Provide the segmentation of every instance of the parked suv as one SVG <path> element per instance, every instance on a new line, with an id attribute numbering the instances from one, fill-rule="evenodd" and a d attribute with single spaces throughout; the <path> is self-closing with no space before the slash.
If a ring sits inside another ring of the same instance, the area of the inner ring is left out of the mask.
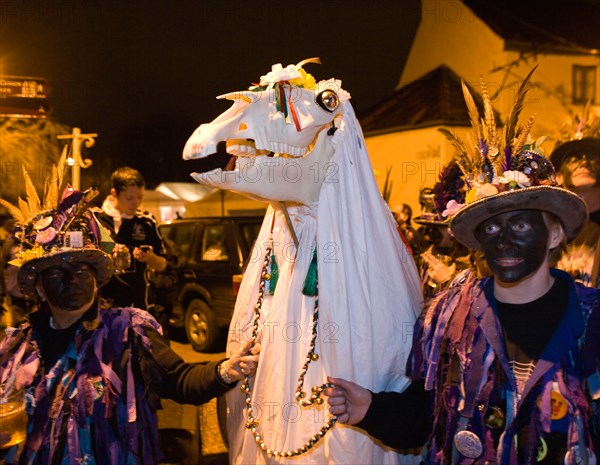
<path id="1" fill-rule="evenodd" d="M 213 350 L 220 331 L 227 330 L 232 316 L 236 297 L 244 266 L 251 252 L 263 220 L 262 216 L 239 216 L 234 217 L 210 217 L 183 219 L 159 226 L 162 236 L 171 247 L 177 258 L 177 283 L 164 305 L 171 311 L 170 326 L 183 327 L 190 343 L 196 351 L 204 352 Z"/>

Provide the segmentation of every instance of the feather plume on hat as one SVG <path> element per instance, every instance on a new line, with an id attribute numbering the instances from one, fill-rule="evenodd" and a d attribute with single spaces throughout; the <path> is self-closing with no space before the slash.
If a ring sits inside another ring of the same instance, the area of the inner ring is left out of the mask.
<path id="1" fill-rule="evenodd" d="M 510 168 L 513 154 L 518 153 L 524 148 L 534 122 L 533 115 L 523 127 L 518 127 L 518 120 L 527 94 L 531 88 L 530 81 L 534 67 L 519 87 L 514 104 L 510 111 L 503 132 L 504 137 L 500 138 L 494 115 L 493 109 L 485 81 L 481 78 L 481 83 L 484 112 L 483 119 L 480 115 L 472 95 L 466 84 L 462 81 L 462 88 L 475 140 L 472 140 L 472 134 L 467 135 L 468 143 L 464 142 L 449 130 L 442 128 L 438 130 L 451 142 L 455 149 L 456 160 L 465 175 L 465 179 L 471 188 L 478 183 L 490 183 L 502 173 Z"/>
<path id="2" fill-rule="evenodd" d="M 50 174 L 45 181 L 45 192 L 43 205 L 41 203 L 37 191 L 24 165 L 22 165 L 22 170 L 25 187 L 26 201 L 19 197 L 17 201 L 17 206 L 13 205 L 0 197 L 0 205 L 4 206 L 14 219 L 17 225 L 25 226 L 29 220 L 45 210 L 49 210 L 58 205 L 58 193 L 63 180 L 63 170 L 59 170 L 56 165 L 52 165 Z M 67 146 L 65 146 L 61 155 L 58 161 L 58 166 L 64 166 L 67 155 Z"/>
<path id="3" fill-rule="evenodd" d="M 13 260 L 8 263 L 19 268 L 17 278 L 23 293 L 29 295 L 35 295 L 34 285 L 38 274 L 48 268 L 66 262 L 85 262 L 91 264 L 96 271 L 96 279 L 99 287 L 107 283 L 114 271 L 112 260 L 108 254 L 113 244 L 109 234 L 103 233 L 102 228 L 89 208 L 91 202 L 99 193 L 97 189 L 90 188 L 82 192 L 67 185 L 59 199 L 58 193 L 62 179 L 62 171 L 53 166 L 50 174 L 45 183 L 45 199 L 42 203 L 31 180 L 23 166 L 23 175 L 25 184 L 26 200 L 19 198 L 16 206 L 0 198 L 0 204 L 6 207 L 15 220 Z"/>

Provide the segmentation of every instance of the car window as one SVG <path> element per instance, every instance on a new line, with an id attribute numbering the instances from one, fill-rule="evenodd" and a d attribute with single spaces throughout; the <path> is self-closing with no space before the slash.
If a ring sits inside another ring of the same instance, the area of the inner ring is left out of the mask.
<path id="1" fill-rule="evenodd" d="M 187 256 L 193 240 L 195 225 L 194 223 L 187 223 L 183 224 L 179 224 L 175 227 L 173 227 L 169 238 L 178 246 L 179 251 L 182 255 Z"/>
<path id="2" fill-rule="evenodd" d="M 261 227 L 261 223 L 247 223 L 245 224 L 241 224 L 240 227 L 243 235 L 247 250 L 250 250 L 253 246 L 255 241 L 258 236 Z"/>
<path id="3" fill-rule="evenodd" d="M 165 239 L 169 238 L 170 232 L 172 228 L 172 224 L 162 224 L 160 225 L 159 226 L 159 231 L 162 237 Z"/>
<path id="4" fill-rule="evenodd" d="M 202 248 L 200 258 L 204 261 L 227 261 L 229 259 L 225 243 L 225 225 L 206 225 L 203 232 Z"/>

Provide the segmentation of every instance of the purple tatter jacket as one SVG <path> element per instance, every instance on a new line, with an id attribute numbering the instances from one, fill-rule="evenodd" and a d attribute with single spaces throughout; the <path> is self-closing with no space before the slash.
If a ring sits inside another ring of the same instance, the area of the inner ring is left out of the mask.
<path id="1" fill-rule="evenodd" d="M 30 321 L 11 331 L 0 345 L 0 382 L 26 388 L 26 406 L 29 416 L 27 436 L 18 464 L 103 465 L 123 464 L 134 465 L 150 465 L 158 463 L 160 456 L 156 411 L 160 406 L 159 397 L 170 398 L 182 403 L 201 404 L 233 387 L 221 382 L 216 373 L 217 363 L 187 364 L 170 349 L 160 334 L 160 326 L 147 312 L 132 308 L 97 309 L 94 305 L 77 324 L 66 330 L 54 330 L 50 324 L 50 314 L 45 310 L 30 315 Z"/>
<path id="2" fill-rule="evenodd" d="M 391 446 L 402 449 L 415 446 L 406 440 L 407 435 L 415 436 L 415 429 L 393 436 L 393 432 L 404 431 L 400 425 L 407 423 L 426 426 L 424 431 L 431 431 L 424 453 L 425 463 L 436 464 L 534 464 L 543 454 L 540 438 L 553 434 L 552 396 L 557 390 L 567 403 L 567 411 L 563 423 L 567 444 L 567 454 L 560 460 L 566 464 L 585 463 L 584 456 L 592 464 L 599 453 L 600 426 L 600 290 L 577 285 L 568 274 L 558 270 L 551 270 L 553 276 L 568 283 L 568 307 L 560 323 L 537 363 L 519 399 L 506 354 L 503 335 L 496 313 L 492 278 L 476 279 L 468 274 L 461 275 L 448 290 L 439 295 L 419 319 L 415 333 L 415 341 L 408 370 L 417 381 L 405 393 L 377 393 L 364 420 L 357 425 Z M 466 458 L 456 446 L 457 433 L 463 430 L 468 432 L 459 436 L 459 442 L 473 439 L 482 452 L 477 458 Z M 418 387 L 422 381 L 433 397 L 432 418 L 428 408 L 412 408 L 423 399 L 423 390 Z"/>

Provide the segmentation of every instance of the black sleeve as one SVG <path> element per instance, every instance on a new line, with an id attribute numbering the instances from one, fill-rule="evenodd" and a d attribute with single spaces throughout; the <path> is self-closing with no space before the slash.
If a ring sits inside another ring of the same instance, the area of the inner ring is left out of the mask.
<path id="1" fill-rule="evenodd" d="M 372 436 L 382 441 L 385 445 L 398 449 L 413 449 L 421 447 L 426 443 L 432 429 L 432 398 L 431 393 L 425 390 L 423 380 L 415 381 L 402 393 L 394 392 L 387 392 L 373 393 L 371 405 L 364 419 L 355 426 L 365 430 Z"/>
<path id="2" fill-rule="evenodd" d="M 226 384 L 220 380 L 217 374 L 217 367 L 220 362 L 187 363 L 169 347 L 164 338 L 155 329 L 147 328 L 147 334 L 151 342 L 152 348 L 151 360 L 147 361 L 142 369 L 145 379 L 149 381 L 160 397 L 171 399 L 177 402 L 197 405 L 207 402 L 213 398 L 221 395 L 238 383 Z"/>
<path id="3" fill-rule="evenodd" d="M 162 237 L 158 228 L 158 224 L 155 218 L 150 214 L 148 219 L 147 217 L 148 231 L 148 235 L 147 244 L 152 245 L 154 253 L 161 256 L 166 256 L 166 248 Z"/>

